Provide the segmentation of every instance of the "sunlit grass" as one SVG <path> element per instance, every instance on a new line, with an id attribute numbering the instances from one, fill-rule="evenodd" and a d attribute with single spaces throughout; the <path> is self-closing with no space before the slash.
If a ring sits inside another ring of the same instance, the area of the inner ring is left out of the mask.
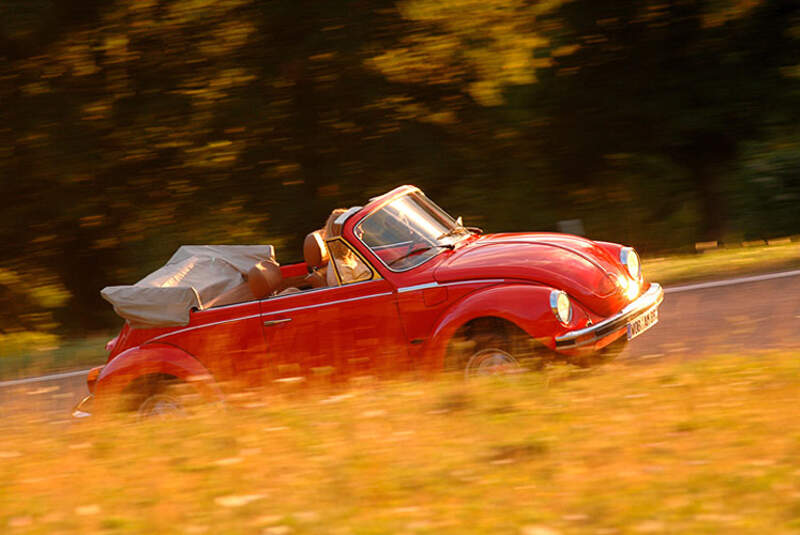
<path id="1" fill-rule="evenodd" d="M 323 392 L 262 393 L 245 408 L 197 414 L 184 420 L 135 424 L 129 419 L 73 425 L 35 421 L 23 410 L 5 423 L 0 439 L 0 530 L 13 533 L 420 533 L 788 533 L 800 530 L 800 434 L 794 409 L 800 399 L 800 354 L 778 353 L 759 355 L 723 356 L 688 362 L 659 362 L 647 366 L 615 364 L 588 371 L 558 365 L 517 379 L 464 383 L 449 376 L 430 381 L 362 384 Z"/>
<path id="2" fill-rule="evenodd" d="M 800 242 L 796 241 L 779 245 L 711 249 L 700 254 L 668 256 L 657 258 L 643 258 L 643 271 L 646 279 L 666 284 L 671 284 L 694 281 L 722 279 L 736 276 L 774 272 L 783 270 L 800 269 Z"/>

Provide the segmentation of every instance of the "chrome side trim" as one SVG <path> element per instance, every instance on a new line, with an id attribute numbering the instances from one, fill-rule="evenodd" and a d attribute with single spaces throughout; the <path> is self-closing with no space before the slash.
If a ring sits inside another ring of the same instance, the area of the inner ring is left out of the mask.
<path id="1" fill-rule="evenodd" d="M 473 279 L 475 280 L 456 281 L 452 282 L 440 283 L 434 282 L 399 288 L 397 290 L 398 293 L 403 293 L 437 287 L 445 287 L 449 286 L 486 283 L 488 284 L 505 282 L 505 279 Z"/>
<path id="2" fill-rule="evenodd" d="M 428 283 L 422 284 L 406 287 L 398 288 L 397 291 L 398 293 L 402 293 L 420 290 L 437 287 L 441 286 L 437 282 Z"/>
<path id="3" fill-rule="evenodd" d="M 663 300 L 664 292 L 662 287 L 656 283 L 651 283 L 650 288 L 638 298 L 623 308 L 620 312 L 593 325 L 579 330 L 569 332 L 556 338 L 556 349 L 571 349 L 590 344 L 624 327 L 630 319 L 637 315 L 660 305 Z M 589 335 L 591 338 L 576 343 L 576 339 Z"/>
<path id="4" fill-rule="evenodd" d="M 392 292 L 383 292 L 381 293 L 338 300 L 325 303 L 321 303 L 266 312 L 258 314 L 229 319 L 188 327 L 174 331 L 162 334 L 148 340 L 144 343 L 149 343 L 179 334 L 199 329 L 237 321 L 240 321 L 278 314 L 291 312 L 308 309 L 315 308 L 372 298 L 393 295 Z M 292 297 L 298 294 L 291 294 Z"/>
<path id="5" fill-rule="evenodd" d="M 275 314 L 279 314 L 327 306 L 344 303 L 379 297 L 393 295 L 392 292 L 384 292 L 380 293 L 357 297 L 344 299 L 323 303 L 309 305 L 279 310 L 264 312 L 261 316 L 267 316 Z"/>
<path id="6" fill-rule="evenodd" d="M 217 325 L 250 319 L 259 318 L 262 314 L 252 315 L 229 319 L 188 327 L 174 331 L 162 334 L 148 340 L 144 343 L 148 343 L 162 339 L 179 334 L 207 327 L 215 326 Z"/>
<path id="7" fill-rule="evenodd" d="M 498 283 L 507 282 L 506 279 L 477 279 L 473 280 L 457 281 L 452 282 L 444 283 L 444 285 L 463 285 L 477 283 Z M 516 281 L 512 279 L 508 282 L 525 282 L 530 283 L 530 281 Z"/>

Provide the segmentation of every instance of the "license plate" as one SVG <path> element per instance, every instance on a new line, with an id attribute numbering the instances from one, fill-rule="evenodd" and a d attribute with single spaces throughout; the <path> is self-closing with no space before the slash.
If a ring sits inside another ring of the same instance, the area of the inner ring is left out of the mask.
<path id="1" fill-rule="evenodd" d="M 654 308 L 643 314 L 627 324 L 627 339 L 630 340 L 636 337 L 655 325 L 658 321 L 658 308 Z"/>

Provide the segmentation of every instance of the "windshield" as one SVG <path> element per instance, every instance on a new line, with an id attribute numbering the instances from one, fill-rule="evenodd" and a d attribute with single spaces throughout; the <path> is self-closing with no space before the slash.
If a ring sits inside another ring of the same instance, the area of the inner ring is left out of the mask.
<path id="1" fill-rule="evenodd" d="M 394 271 L 406 271 L 423 263 L 446 249 L 452 249 L 455 243 L 469 232 L 439 207 L 419 192 L 413 192 L 395 200 L 368 216 L 355 227 L 355 235 L 388 267 Z"/>

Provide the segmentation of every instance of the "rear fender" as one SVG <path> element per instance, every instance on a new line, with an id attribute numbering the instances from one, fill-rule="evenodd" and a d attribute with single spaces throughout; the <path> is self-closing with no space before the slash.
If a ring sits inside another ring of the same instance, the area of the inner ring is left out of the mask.
<path id="1" fill-rule="evenodd" d="M 105 405 L 120 396 L 131 383 L 138 378 L 156 374 L 173 376 L 195 387 L 200 394 L 209 401 L 221 400 L 222 396 L 221 390 L 208 370 L 193 356 L 178 348 L 167 344 L 147 344 L 149 345 L 135 347 L 122 352 L 104 367 L 98 377 L 94 387 L 96 402 Z"/>
<path id="2" fill-rule="evenodd" d="M 442 317 L 434 328 L 425 349 L 427 360 L 434 369 L 443 369 L 448 344 L 458 329 L 470 321 L 482 317 L 494 317 L 506 320 L 516 325 L 532 337 L 551 349 L 555 348 L 554 337 L 565 330 L 555 317 L 549 305 L 549 296 L 553 288 L 528 284 L 513 284 L 493 287 L 470 294 L 452 305 Z"/>

